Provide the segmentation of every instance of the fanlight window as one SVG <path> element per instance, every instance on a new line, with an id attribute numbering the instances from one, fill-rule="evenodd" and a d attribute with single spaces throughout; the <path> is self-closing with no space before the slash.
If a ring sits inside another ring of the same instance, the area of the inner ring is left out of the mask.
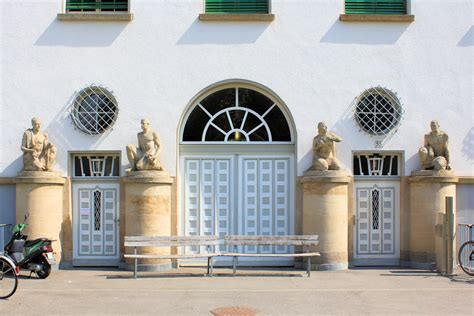
<path id="1" fill-rule="evenodd" d="M 120 174 L 120 157 L 117 155 L 75 155 L 73 162 L 73 173 L 74 177 L 118 177 Z"/>
<path id="2" fill-rule="evenodd" d="M 269 98 L 261 93 L 247 88 L 227 88 L 218 91 L 204 98 L 197 103 L 191 112 L 186 122 L 182 138 L 183 142 L 223 142 L 227 143 L 240 142 L 283 142 L 287 143 L 292 141 L 289 125 L 285 116 L 277 104 Z"/>
<path id="3" fill-rule="evenodd" d="M 400 160 L 399 155 L 395 154 L 389 154 L 373 153 L 371 154 L 354 154 L 353 159 L 353 170 L 354 176 L 370 176 L 374 177 L 381 176 L 400 176 L 399 165 Z"/>

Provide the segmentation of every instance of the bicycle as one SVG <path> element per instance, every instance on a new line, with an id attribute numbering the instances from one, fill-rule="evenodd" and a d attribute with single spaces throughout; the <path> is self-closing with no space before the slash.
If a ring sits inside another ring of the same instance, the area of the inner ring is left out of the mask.
<path id="1" fill-rule="evenodd" d="M 0 299 L 5 299 L 13 295 L 17 289 L 18 283 L 18 278 L 19 270 L 14 263 L 10 258 L 0 253 Z"/>
<path id="2" fill-rule="evenodd" d="M 458 262 L 463 271 L 467 274 L 471 276 L 474 276 L 474 240 L 469 240 L 471 241 L 464 242 L 461 246 L 459 250 L 458 257 Z M 469 235 L 471 239 L 472 237 L 472 227 L 474 227 L 474 225 L 468 225 L 469 229 Z"/>

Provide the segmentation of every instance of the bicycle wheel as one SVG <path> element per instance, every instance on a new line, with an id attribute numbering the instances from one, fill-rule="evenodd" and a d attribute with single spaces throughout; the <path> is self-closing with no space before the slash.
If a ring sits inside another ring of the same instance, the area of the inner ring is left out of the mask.
<path id="1" fill-rule="evenodd" d="M 458 261 L 463 271 L 469 275 L 474 276 L 474 241 L 468 241 L 463 244 L 460 248 L 458 255 Z"/>
<path id="2" fill-rule="evenodd" d="M 9 297 L 14 294 L 17 288 L 18 282 L 18 278 L 15 272 L 15 267 L 11 265 L 8 261 L 3 258 L 0 258 L 0 299 L 5 299 Z"/>

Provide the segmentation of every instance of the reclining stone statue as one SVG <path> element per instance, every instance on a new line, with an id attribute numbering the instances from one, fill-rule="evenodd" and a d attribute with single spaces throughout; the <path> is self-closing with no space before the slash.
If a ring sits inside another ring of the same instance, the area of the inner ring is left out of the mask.
<path id="1" fill-rule="evenodd" d="M 438 121 L 434 120 L 430 123 L 432 131 L 424 136 L 424 146 L 419 149 L 419 158 L 422 166 L 422 170 L 450 170 L 450 155 L 448 145 L 448 135 L 444 132 L 440 130 Z"/>
<path id="2" fill-rule="evenodd" d="M 52 171 L 56 158 L 56 147 L 50 142 L 49 142 L 47 133 L 41 132 L 41 123 L 38 118 L 34 118 L 31 120 L 32 128 L 26 130 L 23 134 L 21 150 L 23 151 L 23 171 Z"/>
<path id="3" fill-rule="evenodd" d="M 141 124 L 142 132 L 137 133 L 138 143 L 138 147 L 132 144 L 130 144 L 126 147 L 128 159 L 132 165 L 132 171 L 149 170 L 164 170 L 159 159 L 159 155 L 161 150 L 159 135 L 150 128 L 148 119 L 142 119 Z"/>

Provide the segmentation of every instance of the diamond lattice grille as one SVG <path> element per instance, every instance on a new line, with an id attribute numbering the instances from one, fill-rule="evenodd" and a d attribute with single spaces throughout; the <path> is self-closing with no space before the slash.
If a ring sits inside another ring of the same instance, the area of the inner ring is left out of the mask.
<path id="1" fill-rule="evenodd" d="M 372 191 L 372 228 L 375 230 L 379 229 L 379 215 L 380 195 L 380 191 L 375 189 L 375 190 Z"/>
<path id="2" fill-rule="evenodd" d="M 394 93 L 387 89 L 380 87 L 375 87 L 367 90 L 360 95 L 356 101 L 355 110 L 355 118 L 361 129 L 370 134 L 379 136 L 387 134 L 399 125 L 403 113 L 400 102 Z"/>
<path id="3" fill-rule="evenodd" d="M 71 113 L 75 125 L 82 131 L 88 134 L 93 135 L 101 134 L 111 127 L 116 121 L 118 113 L 118 109 L 117 102 L 111 92 L 101 86 L 93 85 L 82 90 L 78 93 L 74 101 Z"/>
<path id="4" fill-rule="evenodd" d="M 102 196 L 101 191 L 96 190 L 95 192 L 94 190 L 94 230 L 96 231 L 100 231 L 101 227 L 101 198 Z"/>

